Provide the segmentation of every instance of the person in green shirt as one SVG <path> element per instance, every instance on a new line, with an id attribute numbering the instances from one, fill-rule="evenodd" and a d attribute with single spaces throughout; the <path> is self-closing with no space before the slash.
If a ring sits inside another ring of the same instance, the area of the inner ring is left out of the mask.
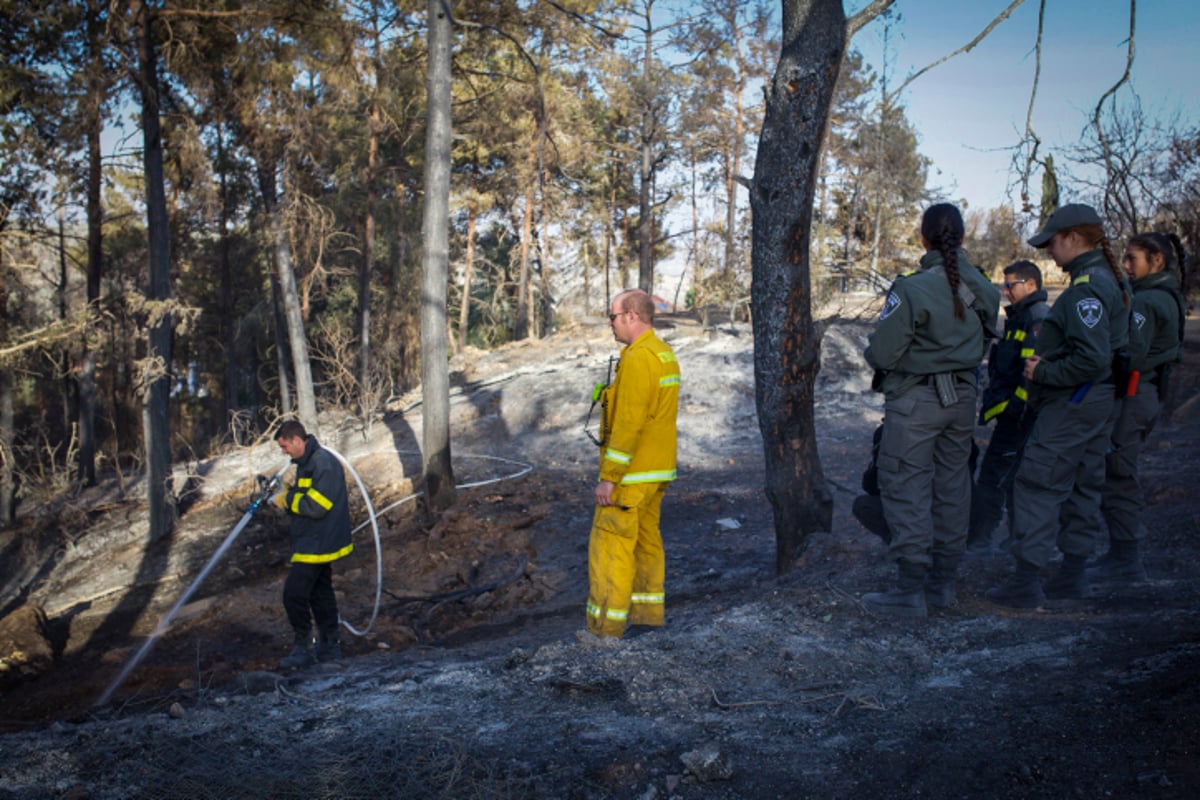
<path id="1" fill-rule="evenodd" d="M 1014 478 L 1014 570 L 1004 582 L 986 591 L 986 598 L 999 605 L 1017 608 L 1037 608 L 1047 599 L 1083 598 L 1090 592 L 1085 568 L 1100 526 L 1100 498 L 1104 480 L 1105 456 L 1112 427 L 1116 382 L 1113 367 L 1128 343 L 1129 292 L 1116 263 L 1100 217 L 1091 206 L 1070 203 L 1057 209 L 1029 243 L 1045 250 L 1070 276 L 1070 284 L 1054 303 L 1039 332 L 1035 353 L 1026 359 L 1024 373 L 1029 385 L 1029 403 L 1036 416 Z M 1061 551 L 1061 566 L 1043 587 L 1040 572 Z"/>
<path id="2" fill-rule="evenodd" d="M 1138 476 L 1137 462 L 1142 448 L 1157 419 L 1171 366 L 1181 361 L 1186 308 L 1180 277 L 1185 260 L 1182 242 L 1175 234 L 1145 233 L 1129 239 L 1123 263 L 1133 288 L 1129 351 L 1131 374 L 1110 441 L 1101 508 L 1109 533 L 1109 551 L 1087 569 L 1089 579 L 1102 582 L 1129 583 L 1146 580 L 1140 545 L 1147 531 L 1139 520 L 1146 501 Z"/>
<path id="3" fill-rule="evenodd" d="M 877 474 L 884 517 L 891 534 L 889 557 L 896 562 L 898 576 L 895 589 L 863 595 L 862 605 L 871 612 L 910 617 L 926 617 L 928 604 L 943 607 L 955 601 L 955 575 L 965 547 L 970 510 L 971 470 L 968 461 L 971 452 L 977 396 L 976 373 L 986 350 L 985 330 L 995 330 L 1001 292 L 970 262 L 961 247 L 964 229 L 959 209 L 943 202 L 927 209 L 922 218 L 921 239 L 926 251 L 918 269 L 900 276 L 892 285 L 864 356 L 879 376 L 879 388 L 885 395 L 885 413 L 877 460 Z"/>

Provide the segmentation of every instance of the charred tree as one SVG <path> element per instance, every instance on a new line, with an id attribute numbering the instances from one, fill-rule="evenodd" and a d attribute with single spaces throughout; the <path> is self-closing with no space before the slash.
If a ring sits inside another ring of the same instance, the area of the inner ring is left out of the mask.
<path id="1" fill-rule="evenodd" d="M 823 136 L 846 44 L 846 21 L 841 0 L 784 0 L 782 55 L 769 87 L 752 188 L 752 306 L 755 353 L 756 403 L 766 462 L 766 493 L 772 506 L 776 536 L 776 571 L 787 572 L 812 532 L 831 529 L 833 501 L 821 467 L 814 424 L 814 382 L 820 366 L 820 333 L 812 320 L 809 248 L 814 196 Z"/>

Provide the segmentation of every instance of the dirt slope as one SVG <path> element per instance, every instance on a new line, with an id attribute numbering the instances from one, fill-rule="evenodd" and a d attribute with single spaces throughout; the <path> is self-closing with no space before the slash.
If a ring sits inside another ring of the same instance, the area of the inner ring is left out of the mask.
<path id="1" fill-rule="evenodd" d="M 668 625 L 605 647 L 577 639 L 586 591 L 586 545 L 596 453 L 581 431 L 587 397 L 616 347 L 601 324 L 489 353 L 471 352 L 455 357 L 455 469 L 460 482 L 484 481 L 534 468 L 523 476 L 464 490 L 458 508 L 431 521 L 406 502 L 381 515 L 384 577 L 381 610 L 369 637 L 349 636 L 345 661 L 286 675 L 273 670 L 290 639 L 278 600 L 288 552 L 276 519 L 256 516 L 172 627 L 104 708 L 90 707 L 236 523 L 255 475 L 282 466 L 270 445 L 191 467 L 197 494 L 171 546 L 144 551 L 137 500 L 101 496 L 57 518 L 83 521 L 62 533 L 43 523 L 42 538 L 70 540 L 51 558 L 26 557 L 25 582 L 5 577 L 0 642 L 3 664 L 0 798 L 457 797 L 651 798 L 890 797 L 1193 797 L 1200 788 L 1200 579 L 1196 578 L 1198 514 L 1190 477 L 1200 465 L 1200 428 L 1194 420 L 1200 350 L 1191 342 L 1173 416 L 1156 429 L 1142 465 L 1151 497 L 1149 583 L 1024 613 L 997 609 L 981 596 L 1009 567 L 1000 554 L 965 565 L 957 605 L 918 623 L 871 617 L 855 598 L 886 585 L 892 571 L 883 546 L 848 514 L 880 406 L 860 357 L 866 324 L 834 323 L 824 341 L 818 413 L 822 459 L 837 500 L 834 532 L 815 536 L 792 574 L 776 579 L 770 514 L 762 495 L 761 444 L 754 416 L 751 336 L 746 327 L 710 332 L 678 319 L 662 331 L 678 350 L 684 374 L 680 430 L 680 478 L 663 504 L 668 563 Z M 382 510 L 411 492 L 420 406 L 410 397 L 369 432 L 328 420 L 326 439 L 350 458 Z M 366 528 L 355 535 L 359 551 L 335 576 L 345 619 L 361 628 L 371 616 L 375 590 L 374 545 Z M 5 625 L 29 644 L 5 650 Z"/>

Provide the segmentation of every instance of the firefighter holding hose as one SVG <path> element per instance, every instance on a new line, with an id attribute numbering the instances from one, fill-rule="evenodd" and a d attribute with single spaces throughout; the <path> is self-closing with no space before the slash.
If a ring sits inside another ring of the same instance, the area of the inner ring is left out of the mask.
<path id="1" fill-rule="evenodd" d="M 353 550 L 345 475 L 342 466 L 333 454 L 319 445 L 315 436 L 308 434 L 301 422 L 290 420 L 281 424 L 275 435 L 277 444 L 296 466 L 295 483 L 274 497 L 275 504 L 287 512 L 292 549 L 291 567 L 284 584 L 283 604 L 294 633 L 294 645 L 291 653 L 280 661 L 280 668 L 292 669 L 341 658 L 338 608 L 332 582 L 332 563 L 350 554 Z M 315 620 L 318 638 L 315 654 L 312 648 L 312 633 Z"/>

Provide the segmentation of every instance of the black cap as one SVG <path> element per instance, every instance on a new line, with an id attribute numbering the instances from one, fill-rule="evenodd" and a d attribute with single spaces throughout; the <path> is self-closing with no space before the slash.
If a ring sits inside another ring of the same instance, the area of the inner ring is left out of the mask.
<path id="1" fill-rule="evenodd" d="M 1085 204 L 1069 204 L 1060 207 L 1054 211 L 1046 222 L 1042 230 L 1027 241 L 1034 248 L 1044 248 L 1056 232 L 1083 225 L 1102 225 L 1103 223 L 1095 209 Z"/>

